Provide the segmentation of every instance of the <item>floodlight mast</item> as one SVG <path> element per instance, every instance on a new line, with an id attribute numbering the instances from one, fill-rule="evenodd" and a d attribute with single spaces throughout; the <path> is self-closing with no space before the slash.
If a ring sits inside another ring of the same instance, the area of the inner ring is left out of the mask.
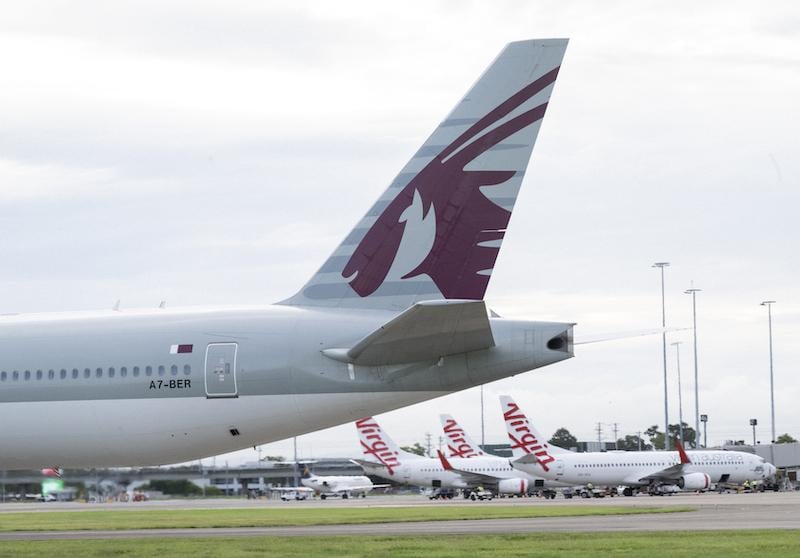
<path id="1" fill-rule="evenodd" d="M 682 414 L 682 386 L 681 382 L 680 359 L 680 346 L 682 342 L 678 341 L 670 344 L 676 348 L 676 365 L 677 369 L 678 391 L 679 419 L 679 435 L 681 443 L 685 444 Z"/>
<path id="2" fill-rule="evenodd" d="M 652 265 L 653 268 L 660 268 L 661 278 L 661 291 L 662 313 L 662 346 L 663 368 L 664 390 L 664 413 L 665 417 L 664 450 L 669 451 L 669 424 L 668 401 L 667 368 L 666 341 L 665 297 L 665 281 L 664 268 L 669 266 L 670 262 L 657 262 Z"/>
<path id="3" fill-rule="evenodd" d="M 695 441 L 695 448 L 699 447 L 699 432 L 700 424 L 699 401 L 698 359 L 697 338 L 697 326 L 696 303 L 696 294 L 702 290 L 693 287 L 686 290 L 684 294 L 690 294 L 692 297 L 693 326 L 694 373 L 695 407 L 695 431 L 697 437 Z"/>
<path id="4" fill-rule="evenodd" d="M 771 442 L 773 445 L 776 441 L 775 416 L 774 397 L 774 385 L 773 362 L 773 351 L 771 305 L 777 302 L 773 300 L 768 300 L 760 303 L 761 306 L 766 306 L 768 310 L 769 342 L 769 360 L 770 382 L 770 395 L 771 417 Z"/>

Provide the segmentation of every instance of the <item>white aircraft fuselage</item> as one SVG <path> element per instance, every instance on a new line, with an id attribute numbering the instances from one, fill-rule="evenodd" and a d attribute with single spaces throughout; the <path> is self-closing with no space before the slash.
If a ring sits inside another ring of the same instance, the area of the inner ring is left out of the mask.
<path id="1" fill-rule="evenodd" d="M 669 479 L 647 478 L 658 477 L 659 473 L 671 467 L 680 466 L 680 457 L 678 451 L 657 452 L 615 452 L 558 454 L 554 462 L 548 463 L 546 472 L 540 464 L 514 464 L 521 470 L 550 479 L 578 485 L 589 484 L 615 486 L 646 486 L 654 480 L 665 482 Z M 726 482 L 741 483 L 747 480 L 761 480 L 774 476 L 775 468 L 758 456 L 743 452 L 731 451 L 700 450 L 686 452 L 691 462 L 685 465 L 681 475 L 674 478 L 676 482 L 695 473 L 707 475 L 710 483 Z M 709 488 L 707 485 L 696 488 Z"/>
<path id="2" fill-rule="evenodd" d="M 409 485 L 424 487 L 466 489 L 478 486 L 495 487 L 501 494 L 516 494 L 525 493 L 528 488 L 549 488 L 566 486 L 562 483 L 548 480 L 539 475 L 532 474 L 512 467 L 508 459 L 489 455 L 469 458 L 452 458 L 448 461 L 456 471 L 445 470 L 440 460 L 435 458 L 402 458 L 399 465 L 393 467 L 391 473 L 383 464 L 358 461 L 368 474 Z M 484 480 L 472 480 L 457 471 L 488 477 Z M 494 477 L 494 481 L 487 478 Z"/>
<path id="3" fill-rule="evenodd" d="M 325 357 L 322 349 L 351 345 L 392 318 L 395 312 L 279 306 L 246 309 L 154 310 L 0 317 L 0 425 L 0 465 L 1 469 L 152 465 L 181 462 L 279 440 L 397 408 L 571 358 L 571 344 L 554 351 L 546 347 L 549 339 L 571 331 L 571 324 L 490 319 L 496 347 L 401 365 L 358 366 Z"/>
<path id="4" fill-rule="evenodd" d="M 344 475 L 332 476 L 319 476 L 313 475 L 309 477 L 301 479 L 302 486 L 312 489 L 314 492 L 328 496 L 333 495 L 341 495 L 346 496 L 355 495 L 364 495 L 372 490 L 375 487 L 368 477 L 361 475 L 356 475 L 348 476 Z"/>

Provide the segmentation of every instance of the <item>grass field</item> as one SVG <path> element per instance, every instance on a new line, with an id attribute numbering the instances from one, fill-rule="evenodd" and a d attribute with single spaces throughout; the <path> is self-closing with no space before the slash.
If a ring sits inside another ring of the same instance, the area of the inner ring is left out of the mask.
<path id="1" fill-rule="evenodd" d="M 334 557 L 399 557 L 510 556 L 584 557 L 603 556 L 712 558 L 749 556 L 796 557 L 800 546 L 800 531 L 713 531 L 684 533 L 655 532 L 619 533 L 541 533 L 521 535 L 498 535 L 386 537 L 350 536 L 320 537 L 281 537 L 90 540 L 0 542 L 0 556 L 13 556 L 17 558 L 52 555 L 60 558 L 120 556 L 125 557 L 149 557 L 153 556 L 230 557 L 277 556 L 296 557 L 317 556 Z"/>
<path id="2" fill-rule="evenodd" d="M 663 507 L 575 506 L 484 506 L 467 505 L 463 506 L 421 506 L 366 508 L 243 509 L 150 510 L 127 511 L 123 510 L 0 513 L 0 531 L 103 530 L 186 528 L 299 526 L 449 520 L 524 518 L 602 515 L 626 515 L 691 511 L 695 508 L 684 506 Z"/>

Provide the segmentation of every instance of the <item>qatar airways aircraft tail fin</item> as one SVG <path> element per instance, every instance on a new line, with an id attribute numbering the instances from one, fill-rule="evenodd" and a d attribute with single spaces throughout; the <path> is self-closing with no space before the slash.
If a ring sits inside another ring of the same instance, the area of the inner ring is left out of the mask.
<path id="1" fill-rule="evenodd" d="M 567 45 L 566 39 L 520 41 L 508 44 L 458 104 L 427 139 L 365 215 L 310 280 L 299 292 L 282 304 L 402 310 L 421 300 L 444 299 L 480 300 L 484 297 Z M 430 59 L 445 68 L 454 62 Z"/>
<path id="2" fill-rule="evenodd" d="M 442 428 L 446 438 L 449 457 L 471 458 L 486 455 L 484 451 L 472 439 L 452 416 L 448 414 L 442 414 L 440 417 Z"/>
<path id="3" fill-rule="evenodd" d="M 382 429 L 373 417 L 366 417 L 354 422 L 359 436 L 362 452 L 366 457 L 365 461 L 379 464 L 386 468 L 389 474 L 393 475 L 402 462 L 411 459 L 421 459 L 421 456 L 402 450 Z"/>
<path id="4" fill-rule="evenodd" d="M 568 451 L 548 444 L 531 423 L 512 398 L 508 396 L 500 396 L 501 407 L 511 447 L 513 458 L 525 463 L 529 463 L 534 460 L 546 471 L 551 463 L 556 460 L 556 455 Z"/>

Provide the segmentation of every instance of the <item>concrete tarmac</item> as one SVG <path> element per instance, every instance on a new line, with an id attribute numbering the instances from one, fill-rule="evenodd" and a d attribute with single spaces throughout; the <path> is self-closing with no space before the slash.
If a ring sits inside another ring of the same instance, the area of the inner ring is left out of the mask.
<path id="1" fill-rule="evenodd" d="M 600 532 L 736 530 L 751 529 L 800 529 L 800 492 L 788 493 L 740 494 L 688 494 L 662 498 L 640 497 L 591 500 L 555 500 L 556 504 L 583 506 L 608 505 L 626 507 L 689 505 L 697 509 L 691 512 L 645 515 L 565 517 L 445 521 L 290 527 L 76 531 L 41 531 L 0 533 L 0 540 L 89 539 L 264 536 L 401 535 L 492 534 L 546 532 Z M 48 511 L 75 509 L 139 510 L 144 509 L 204 509 L 276 507 L 370 507 L 465 504 L 460 500 L 433 502 L 414 496 L 376 496 L 361 500 L 336 500 L 301 502 L 247 501 L 223 500 L 200 500 L 101 505 L 87 504 L 21 504 L 0 506 L 0 522 L 3 512 L 30 510 L 35 513 L 42 506 Z M 468 503 L 475 506 L 512 505 L 552 505 L 553 501 L 534 499 L 516 499 Z"/>

